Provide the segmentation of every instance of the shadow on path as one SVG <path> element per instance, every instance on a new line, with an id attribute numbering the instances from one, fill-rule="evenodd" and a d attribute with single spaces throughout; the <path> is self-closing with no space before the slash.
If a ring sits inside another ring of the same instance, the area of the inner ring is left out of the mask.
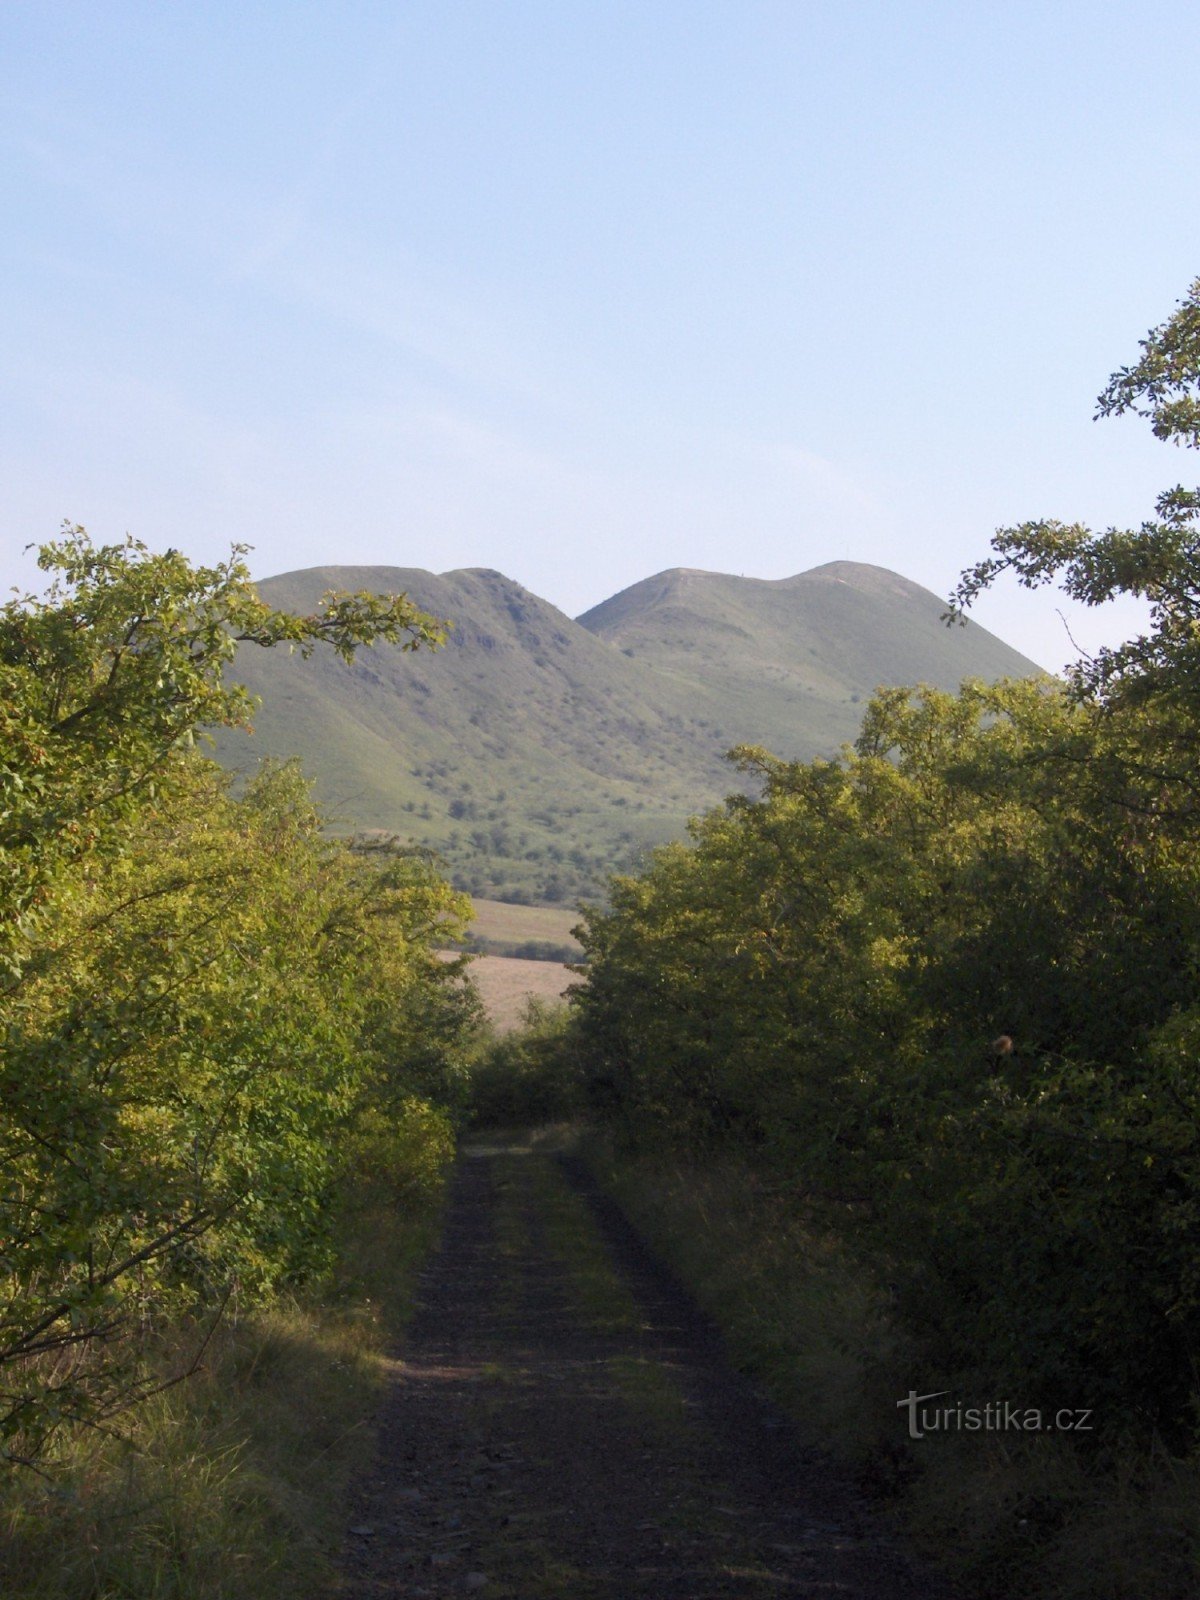
<path id="1" fill-rule="evenodd" d="M 561 1597 L 572 1600 L 701 1600 L 707 1597 L 835 1596 L 865 1600 L 945 1600 L 946 1589 L 909 1565 L 875 1518 L 821 1457 L 801 1446 L 785 1418 L 727 1363 L 718 1335 L 666 1271 L 652 1260 L 615 1206 L 570 1159 L 482 1148 L 460 1160 L 440 1249 L 422 1280 L 419 1303 L 383 1409 L 376 1467 L 361 1489 L 343 1563 L 344 1593 L 358 1600 L 405 1596 Z"/>

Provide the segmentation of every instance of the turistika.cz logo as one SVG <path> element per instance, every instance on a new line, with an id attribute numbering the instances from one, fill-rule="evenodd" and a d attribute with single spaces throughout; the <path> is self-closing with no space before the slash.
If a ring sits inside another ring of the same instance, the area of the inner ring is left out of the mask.
<path id="1" fill-rule="evenodd" d="M 1049 1412 L 1003 1400 L 991 1401 L 982 1406 L 967 1406 L 960 1402 L 940 1406 L 929 1403 L 944 1399 L 952 1391 L 939 1391 L 922 1395 L 910 1390 L 906 1398 L 896 1403 L 898 1408 L 908 1410 L 908 1429 L 910 1438 L 920 1439 L 931 1433 L 968 1432 L 1035 1432 L 1092 1431 L 1092 1409 L 1064 1408 Z"/>

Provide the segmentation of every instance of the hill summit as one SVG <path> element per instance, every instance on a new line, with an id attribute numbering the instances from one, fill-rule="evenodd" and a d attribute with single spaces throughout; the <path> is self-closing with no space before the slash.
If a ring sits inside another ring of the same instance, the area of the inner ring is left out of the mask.
<path id="1" fill-rule="evenodd" d="M 574 619 L 499 572 L 476 567 L 439 574 L 411 568 L 327 566 L 282 574 L 257 586 L 271 605 L 310 612 L 328 589 L 405 593 L 423 610 L 453 622 L 447 645 L 433 653 L 404 654 L 391 645 L 362 650 L 352 666 L 318 655 L 307 661 L 244 647 L 236 673 L 262 700 L 253 737 L 223 732 L 217 754 L 232 767 L 245 768 L 262 756 L 299 756 L 340 829 L 389 831 L 439 850 L 457 883 L 480 895 L 553 903 L 595 893 L 606 873 L 631 863 L 646 846 L 680 835 L 687 818 L 736 787 L 723 753 L 736 743 L 760 743 L 786 759 L 833 753 L 856 734 L 863 703 L 877 685 L 926 682 L 953 689 L 966 677 L 1025 676 L 1040 669 L 978 625 L 947 629 L 938 597 L 888 569 L 838 560 L 787 579 L 763 580 L 677 568 L 636 583 Z"/>

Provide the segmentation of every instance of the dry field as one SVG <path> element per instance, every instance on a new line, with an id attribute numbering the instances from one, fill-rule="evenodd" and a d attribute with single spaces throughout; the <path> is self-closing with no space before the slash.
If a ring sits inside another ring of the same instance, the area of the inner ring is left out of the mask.
<path id="1" fill-rule="evenodd" d="M 523 906 L 480 898 L 474 898 L 475 914 L 470 931 L 480 939 L 515 944 L 531 941 L 578 946 L 570 932 L 581 920 L 578 912 L 568 908 Z"/>
<path id="2" fill-rule="evenodd" d="M 569 984 L 581 980 L 567 966 L 552 962 L 483 955 L 471 960 L 469 971 L 478 988 L 487 1013 L 498 1030 L 507 1032 L 519 1024 L 526 1001 L 531 995 L 548 1002 L 560 998 Z M 447 960 L 455 959 L 458 952 L 447 951 L 439 953 Z"/>

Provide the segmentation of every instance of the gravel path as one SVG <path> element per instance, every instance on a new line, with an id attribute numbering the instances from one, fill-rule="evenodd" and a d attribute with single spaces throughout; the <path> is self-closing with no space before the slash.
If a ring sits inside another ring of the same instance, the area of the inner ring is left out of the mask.
<path id="1" fill-rule="evenodd" d="M 354 1600 L 407 1596 L 560 1597 L 565 1600 L 688 1600 L 789 1595 L 867 1600 L 945 1600 L 946 1590 L 908 1565 L 880 1525 L 823 1458 L 803 1448 L 785 1419 L 728 1365 L 718 1336 L 577 1165 L 542 1155 L 481 1151 L 460 1160 L 440 1250 L 423 1278 L 419 1304 L 385 1401 L 375 1470 L 361 1486 L 344 1554 L 344 1593 Z"/>

